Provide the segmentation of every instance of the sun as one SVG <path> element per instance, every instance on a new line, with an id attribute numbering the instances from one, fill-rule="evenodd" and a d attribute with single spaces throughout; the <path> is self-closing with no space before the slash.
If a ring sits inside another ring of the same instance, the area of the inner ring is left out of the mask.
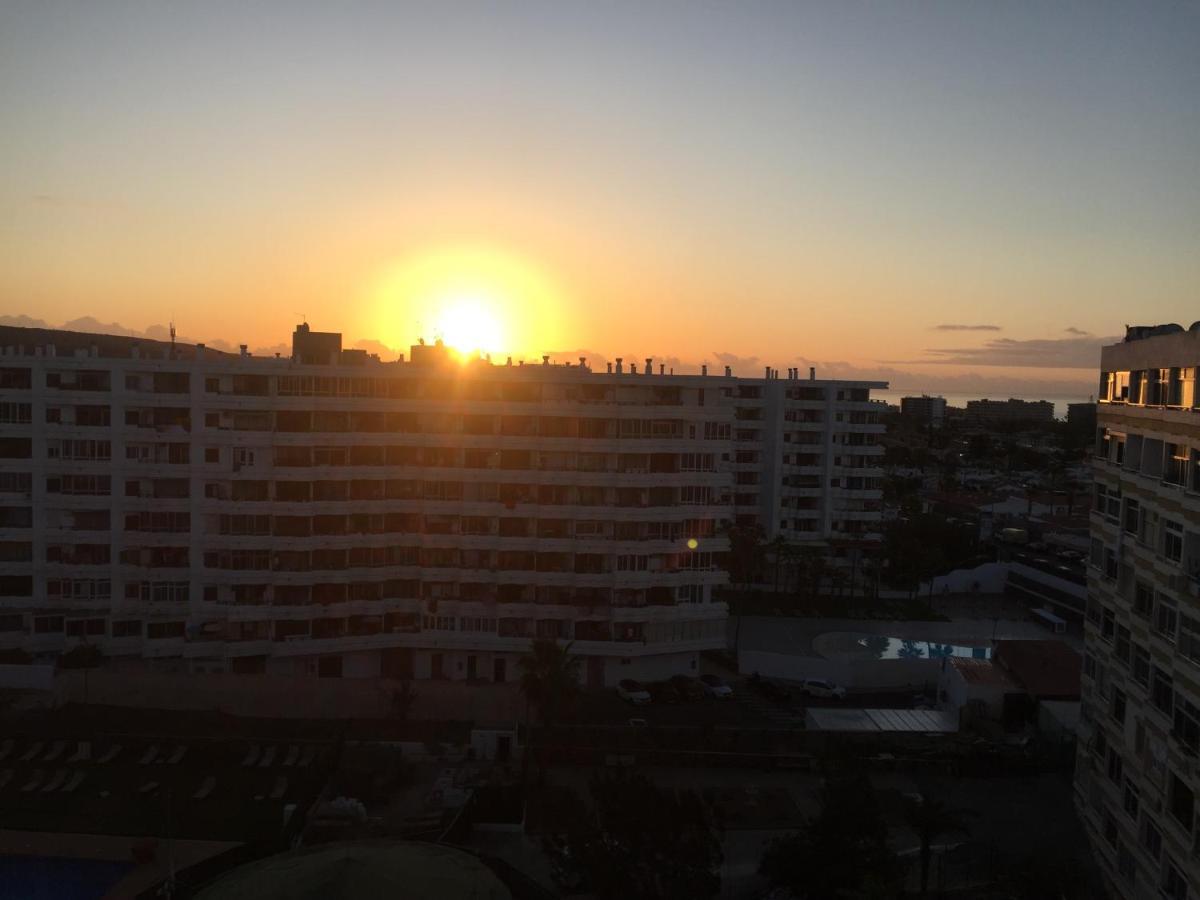
<path id="1" fill-rule="evenodd" d="M 479 298 L 449 298 L 438 314 L 434 334 L 448 346 L 465 356 L 500 352 L 504 346 L 503 329 L 490 304 Z"/>
<path id="2" fill-rule="evenodd" d="M 380 340 L 395 346 L 438 338 L 465 358 L 475 354 L 541 357 L 545 348 L 561 344 L 560 318 L 567 305 L 562 289 L 539 264 L 521 255 L 491 246 L 455 245 L 412 248 L 406 255 L 382 265 L 367 290 Z"/>

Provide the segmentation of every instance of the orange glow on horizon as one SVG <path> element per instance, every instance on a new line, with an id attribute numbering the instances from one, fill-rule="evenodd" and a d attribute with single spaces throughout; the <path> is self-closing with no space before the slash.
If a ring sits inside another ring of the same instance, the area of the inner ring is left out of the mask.
<path id="1" fill-rule="evenodd" d="M 415 252 L 385 267 L 369 291 L 379 339 L 394 346 L 405 346 L 423 338 L 439 339 L 465 358 L 475 354 L 537 354 L 561 341 L 560 312 L 568 305 L 555 282 L 536 263 L 498 248 L 477 245 L 430 248 Z"/>

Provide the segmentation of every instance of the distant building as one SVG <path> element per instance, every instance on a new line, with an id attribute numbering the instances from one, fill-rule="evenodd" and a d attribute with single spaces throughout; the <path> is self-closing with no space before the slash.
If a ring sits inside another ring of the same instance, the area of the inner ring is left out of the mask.
<path id="1" fill-rule="evenodd" d="M 1029 401 L 1018 399 L 1009 399 L 1005 401 L 983 399 L 967 401 L 965 418 L 967 426 L 982 427 L 989 427 L 1024 424 L 1047 424 L 1054 421 L 1054 405 L 1048 401 Z"/>
<path id="2" fill-rule="evenodd" d="M 933 397 L 926 395 L 905 397 L 901 398 L 900 415 L 903 420 L 921 425 L 941 426 L 945 420 L 947 404 L 945 399 L 939 396 Z"/>
<path id="3" fill-rule="evenodd" d="M 1200 365 L 1200 325 L 1186 331 L 1177 325 L 1129 329 L 1124 342 L 1103 348 L 1094 467 L 1094 489 L 1083 674 L 1083 698 L 1075 775 L 1076 803 L 1113 896 L 1128 898 L 1191 897 L 1200 880 L 1200 859 L 1196 854 L 1200 804 L 1200 537 L 1200 397 L 1195 378 Z"/>
<path id="4" fill-rule="evenodd" d="M 1067 411 L 1067 422 L 1068 426 L 1083 433 L 1092 434 L 1096 426 L 1097 416 L 1097 407 L 1095 402 L 1090 401 L 1085 403 L 1076 403 L 1068 404 Z"/>

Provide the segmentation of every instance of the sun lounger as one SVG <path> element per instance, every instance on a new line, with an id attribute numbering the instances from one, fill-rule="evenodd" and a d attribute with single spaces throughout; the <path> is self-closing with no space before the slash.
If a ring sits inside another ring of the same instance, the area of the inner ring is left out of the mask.
<path id="1" fill-rule="evenodd" d="M 0 772 L 0 790 L 7 786 L 12 779 L 14 774 L 14 770 L 10 768 Z"/>
<path id="2" fill-rule="evenodd" d="M 0 762 L 6 759 L 11 753 L 15 745 L 15 741 L 11 738 L 7 738 L 2 742 L 0 742 Z"/>
<path id="3" fill-rule="evenodd" d="M 65 793 L 72 793 L 80 786 L 84 779 L 86 773 L 82 770 L 76 770 L 71 777 L 62 787 L 60 792 Z"/>
<path id="4" fill-rule="evenodd" d="M 217 783 L 217 778 L 212 775 L 207 775 L 197 790 L 193 795 L 193 799 L 200 800 L 207 798 L 213 791 Z"/>
<path id="5" fill-rule="evenodd" d="M 153 745 L 147 749 L 139 760 L 139 764 L 144 766 L 152 763 L 156 758 L 158 754 L 158 745 Z"/>
<path id="6" fill-rule="evenodd" d="M 187 745 L 180 744 L 175 747 L 170 757 L 167 759 L 167 763 L 171 765 L 176 765 L 180 763 L 187 751 Z"/>
<path id="7" fill-rule="evenodd" d="M 72 754 L 65 762 L 72 763 L 76 763 L 90 760 L 91 754 L 91 743 L 87 741 L 80 742 L 74 754 Z"/>
<path id="8" fill-rule="evenodd" d="M 31 792 L 38 788 L 42 782 L 45 776 L 44 770 L 34 770 L 30 779 L 21 787 L 21 791 L 26 793 Z"/>
<path id="9" fill-rule="evenodd" d="M 143 794 L 148 794 L 157 790 L 159 786 L 159 782 L 151 780 L 146 782 L 139 787 L 138 793 Z"/>
<path id="10" fill-rule="evenodd" d="M 123 748 L 121 744 L 114 744 L 108 748 L 108 750 L 96 760 L 98 764 L 106 764 L 112 762 L 120 753 Z"/>
<path id="11" fill-rule="evenodd" d="M 281 775 L 276 778 L 269 799 L 276 800 L 282 799 L 287 790 L 288 784 L 288 777 Z"/>
<path id="12" fill-rule="evenodd" d="M 43 762 L 53 762 L 61 756 L 66 747 L 66 741 L 54 741 L 43 759 Z"/>
<path id="13" fill-rule="evenodd" d="M 41 792 L 50 793 L 58 790 L 66 780 L 68 775 L 68 769 L 59 768 L 53 775 L 50 780 L 41 787 Z"/>
<path id="14" fill-rule="evenodd" d="M 258 764 L 261 768 L 269 767 L 274 761 L 276 755 L 277 749 L 276 745 L 272 745 L 267 748 Z"/>
<path id="15" fill-rule="evenodd" d="M 308 745 L 304 749 L 297 766 L 304 768 L 312 764 L 316 754 L 316 747 L 312 745 Z"/>
<path id="16" fill-rule="evenodd" d="M 25 752 L 19 757 L 20 761 L 25 762 L 32 760 L 33 758 L 41 753 L 45 746 L 44 742 L 38 741 L 30 745 Z"/>
<path id="17" fill-rule="evenodd" d="M 244 767 L 252 767 L 257 763 L 261 750 L 258 744 L 252 744 L 248 750 L 246 755 L 243 759 L 241 765 Z"/>
<path id="18" fill-rule="evenodd" d="M 283 766 L 288 767 L 295 765 L 300 754 L 300 749 L 298 745 L 293 744 L 289 746 L 287 754 L 282 764 Z"/>

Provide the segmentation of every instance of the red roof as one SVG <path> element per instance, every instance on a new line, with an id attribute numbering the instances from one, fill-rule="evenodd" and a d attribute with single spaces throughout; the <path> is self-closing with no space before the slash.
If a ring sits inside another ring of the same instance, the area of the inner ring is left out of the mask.
<path id="1" fill-rule="evenodd" d="M 950 663 L 968 684 L 984 685 L 1016 689 L 1020 687 L 1005 671 L 990 660 L 961 657 L 950 657 Z"/>
<path id="2" fill-rule="evenodd" d="M 1028 693 L 1040 699 L 1079 699 L 1082 662 L 1081 655 L 1063 642 L 1055 640 L 1002 640 L 997 643 L 993 658 L 1001 666 L 1007 670 Z"/>

